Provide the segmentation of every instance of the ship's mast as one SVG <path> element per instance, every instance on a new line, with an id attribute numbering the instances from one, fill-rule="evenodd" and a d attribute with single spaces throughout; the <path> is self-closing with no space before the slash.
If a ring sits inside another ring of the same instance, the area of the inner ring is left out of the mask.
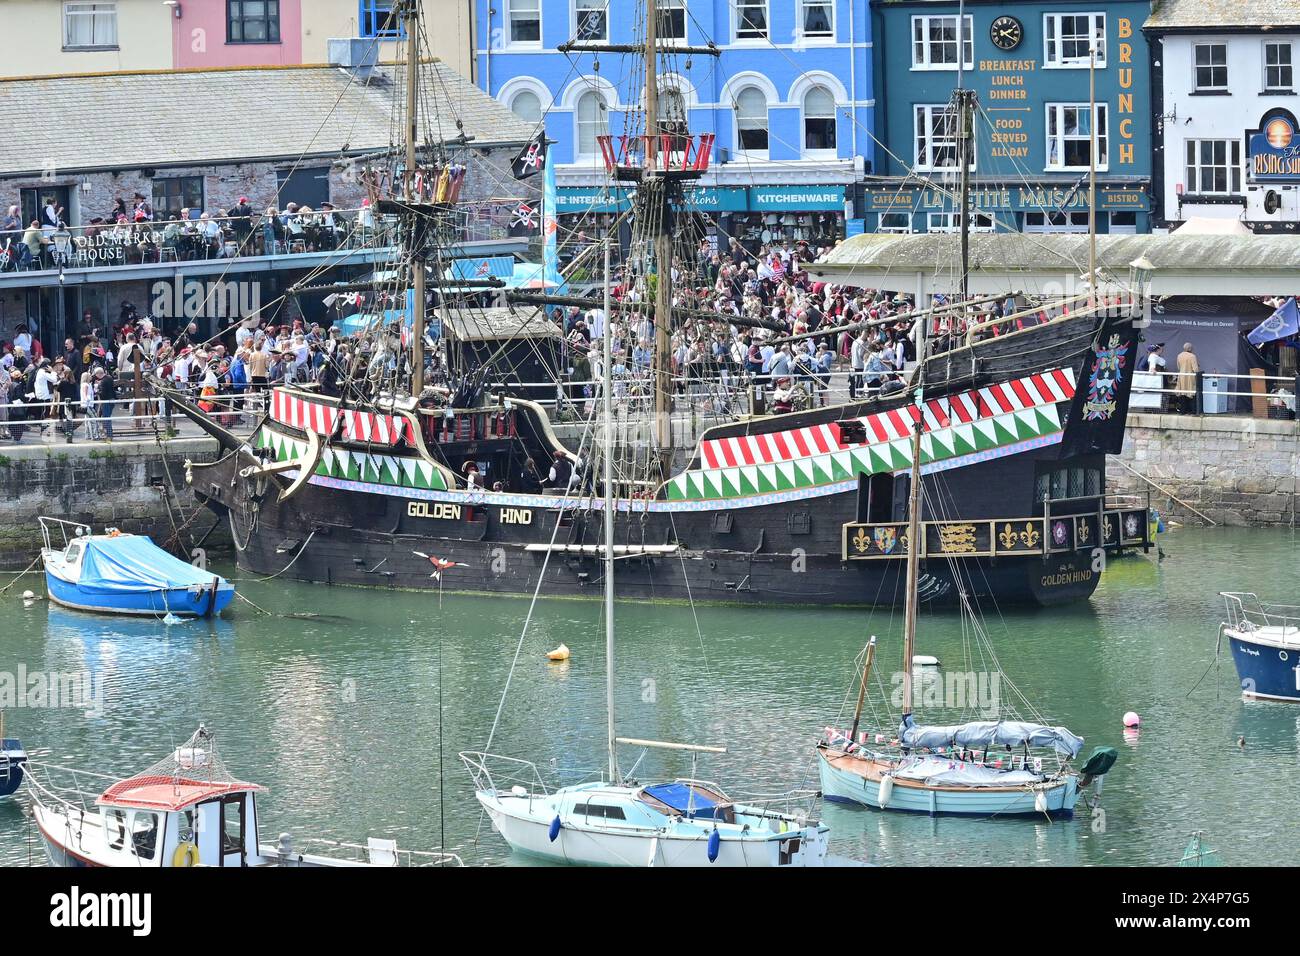
<path id="1" fill-rule="evenodd" d="M 667 177 L 658 177 L 658 189 L 650 192 L 660 203 L 658 214 L 651 220 L 655 223 L 654 252 L 657 273 L 654 316 L 655 343 L 654 354 L 655 406 L 655 427 L 656 443 L 660 452 L 662 478 L 670 477 L 673 457 L 671 347 L 672 285 L 672 221 Z M 645 63 L 646 83 L 645 87 L 647 144 L 645 174 L 647 178 L 656 177 L 660 167 L 657 156 L 662 130 L 659 120 L 657 16 L 657 0 L 646 0 L 647 17 Z"/>
<path id="2" fill-rule="evenodd" d="M 1097 151 L 1098 146 L 1097 129 L 1096 89 L 1095 78 L 1098 36 L 1090 28 L 1089 47 L 1090 62 L 1089 69 L 1090 103 L 1089 128 L 1090 134 L 1089 203 L 1089 277 L 1090 305 L 1096 305 L 1097 267 L 1096 254 L 1097 244 L 1096 211 Z"/>
<path id="3" fill-rule="evenodd" d="M 960 294 L 963 303 L 969 296 L 969 250 L 971 226 L 970 191 L 970 181 L 971 149 L 974 91 L 964 88 L 965 1 L 961 0 L 957 19 L 957 86 L 954 92 L 955 104 L 957 111 L 959 157 L 961 166 L 960 181 L 961 263 Z"/>
<path id="4" fill-rule="evenodd" d="M 419 30 L 420 0 L 407 0 L 403 10 L 403 19 L 407 40 L 406 85 L 406 115 L 404 189 L 404 200 L 410 207 L 422 202 L 415 188 L 417 170 L 419 78 Z M 413 221 L 408 236 L 414 240 L 411 251 L 411 267 L 413 275 L 413 318 L 410 393 L 418 399 L 422 391 L 424 378 L 424 349 L 426 282 L 426 270 L 424 241 L 425 232 Z"/>
<path id="5" fill-rule="evenodd" d="M 923 320 L 917 325 L 917 361 L 915 397 L 916 418 L 911 449 L 912 459 L 910 474 L 908 530 L 903 654 L 902 711 L 904 720 L 913 713 L 913 662 L 915 651 L 920 556 L 923 544 L 921 515 L 922 497 L 922 481 L 921 464 L 924 417 L 922 410 L 926 345 L 925 327 L 928 322 Z"/>
<path id="6" fill-rule="evenodd" d="M 610 784 L 621 784 L 618 768 L 614 686 L 614 585 L 615 565 L 614 548 L 613 437 L 612 362 L 611 271 L 610 236 L 607 232 L 604 241 L 605 317 L 603 323 L 602 349 L 603 361 L 603 487 L 605 560 L 604 565 L 604 601 L 606 636 L 606 666 L 607 738 Z"/>

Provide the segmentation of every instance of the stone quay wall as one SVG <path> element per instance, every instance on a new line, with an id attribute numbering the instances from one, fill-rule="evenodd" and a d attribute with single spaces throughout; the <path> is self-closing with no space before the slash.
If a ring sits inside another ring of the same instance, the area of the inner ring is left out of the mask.
<path id="1" fill-rule="evenodd" d="M 37 443 L 0 445 L 0 570 L 20 571 L 37 556 L 42 542 L 38 518 L 42 516 L 84 523 L 101 533 L 106 527 L 116 527 L 125 532 L 147 534 L 160 546 L 173 536 L 173 521 L 179 526 L 194 518 L 181 532 L 181 543 L 187 548 L 211 528 L 216 517 L 196 503 L 184 482 L 184 461 L 215 461 L 218 447 L 214 440 L 205 438 L 169 440 L 164 453 L 155 443 L 47 445 Z M 218 551 L 231 545 L 226 524 L 216 529 L 202 546 Z"/>
<path id="2" fill-rule="evenodd" d="M 1202 513 L 1221 526 L 1295 526 L 1300 499 L 1300 422 L 1246 417 L 1210 415 L 1204 416 L 1129 414 L 1123 454 L 1108 462 L 1107 480 L 1110 493 L 1145 496 L 1149 490 L 1153 507 L 1183 523 L 1205 524 Z M 1135 470 L 1159 488 L 1134 474 Z"/>

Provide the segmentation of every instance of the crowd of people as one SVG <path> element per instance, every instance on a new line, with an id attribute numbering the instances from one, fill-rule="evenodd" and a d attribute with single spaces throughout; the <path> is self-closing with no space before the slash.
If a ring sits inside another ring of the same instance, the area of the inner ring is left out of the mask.
<path id="1" fill-rule="evenodd" d="M 836 285 L 817 280 L 806 268 L 817 252 L 802 245 L 765 247 L 755 256 L 737 248 L 680 258 L 673 269 L 677 323 L 670 339 L 674 399 L 722 416 L 744 410 L 792 411 L 830 401 L 833 378 L 846 387 L 849 400 L 903 389 L 908 363 L 915 361 L 914 303 L 906 296 Z M 348 335 L 338 323 L 251 318 L 209 339 L 193 324 L 166 335 L 161 319 L 140 315 L 125 302 L 117 322 L 108 327 L 86 314 L 59 354 L 46 356 L 26 325 L 0 347 L 2 434 L 20 441 L 26 428 L 74 430 L 84 424 L 87 437 L 112 439 L 114 411 L 140 400 L 139 379 L 157 376 L 227 422 L 246 414 L 249 397 L 276 384 L 309 384 L 328 395 L 352 394 L 360 398 L 404 389 L 409 381 L 410 337 L 396 324 L 374 324 Z M 654 390 L 655 329 L 648 287 L 631 272 L 611 289 L 612 310 L 551 307 L 546 314 L 562 334 L 560 367 L 567 375 L 571 400 L 593 399 L 604 376 L 601 341 L 608 320 L 613 344 L 609 378 L 617 401 L 650 404 Z M 466 406 L 488 378 L 509 379 L 509 370 L 454 380 L 437 342 L 427 342 L 424 405 Z M 1015 308 L 1011 301 L 944 313 L 926 326 L 932 347 L 943 349 L 972 325 Z M 380 311 L 383 303 L 355 295 L 348 310 Z"/>
<path id="2" fill-rule="evenodd" d="M 670 340 L 673 389 L 697 402 L 703 397 L 718 414 L 736 411 L 736 399 L 757 384 L 764 386 L 770 410 L 781 412 L 829 401 L 834 376 L 846 385 L 848 400 L 903 389 L 907 365 L 916 361 L 915 304 L 909 296 L 832 284 L 817 279 L 806 267 L 824 252 L 804 243 L 763 246 L 753 255 L 733 240 L 725 251 L 704 244 L 696 255 L 679 257 L 674 269 L 674 307 L 681 311 Z M 611 289 L 612 379 L 616 398 L 646 396 L 653 387 L 654 326 L 644 287 L 632 277 Z M 563 318 L 565 345 L 575 382 L 601 381 L 600 345 L 605 319 L 603 310 L 569 308 Z M 1018 309 L 1015 299 L 998 302 L 985 301 L 938 315 L 926 328 L 931 352 L 945 351 L 963 338 L 970 327 Z M 937 297 L 928 307 L 945 306 L 944 297 Z"/>
<path id="3" fill-rule="evenodd" d="M 378 225 L 368 198 L 354 214 L 346 214 L 327 201 L 317 209 L 291 202 L 282 210 L 274 205 L 257 212 L 246 196 L 239 197 L 234 205 L 212 212 L 184 207 L 172 217 L 156 218 L 152 204 L 142 195 L 136 193 L 131 204 L 119 197 L 106 215 L 91 217 L 86 225 L 73 229 L 68 226 L 66 210 L 49 197 L 31 222 L 25 222 L 19 205 L 10 205 L 0 224 L 0 271 L 52 268 L 61 265 L 84 267 L 176 261 L 328 251 L 373 239 Z"/>

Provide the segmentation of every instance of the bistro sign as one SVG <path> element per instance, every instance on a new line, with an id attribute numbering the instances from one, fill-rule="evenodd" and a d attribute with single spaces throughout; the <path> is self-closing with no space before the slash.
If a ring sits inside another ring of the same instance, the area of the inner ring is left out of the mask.
<path id="1" fill-rule="evenodd" d="M 1085 210 L 1088 204 L 1088 189 L 1067 186 L 1039 187 L 989 185 L 973 187 L 970 196 L 971 208 L 981 211 L 1004 210 L 1022 212 Z M 909 187 L 869 189 L 866 195 L 868 210 L 875 212 L 935 212 L 951 211 L 954 204 L 948 192 L 934 189 Z M 1098 186 L 1098 208 L 1104 211 L 1125 210 L 1146 211 L 1149 207 L 1149 199 L 1143 186 Z"/>

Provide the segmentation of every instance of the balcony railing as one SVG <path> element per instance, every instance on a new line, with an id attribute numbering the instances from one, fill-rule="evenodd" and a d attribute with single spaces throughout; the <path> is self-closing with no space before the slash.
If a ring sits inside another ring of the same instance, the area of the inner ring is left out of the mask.
<path id="1" fill-rule="evenodd" d="M 368 208 L 335 210 L 328 218 L 320 212 L 277 217 L 279 222 L 264 214 L 250 216 L 93 225 L 40 230 L 36 243 L 29 243 L 33 229 L 0 231 L 0 273 L 52 271 L 62 269 L 90 269 L 261 256 L 282 256 L 394 247 L 399 241 L 396 217 L 372 215 Z M 472 243 L 509 239 L 511 206 L 501 203 L 466 204 L 453 211 L 450 230 L 452 241 Z"/>

